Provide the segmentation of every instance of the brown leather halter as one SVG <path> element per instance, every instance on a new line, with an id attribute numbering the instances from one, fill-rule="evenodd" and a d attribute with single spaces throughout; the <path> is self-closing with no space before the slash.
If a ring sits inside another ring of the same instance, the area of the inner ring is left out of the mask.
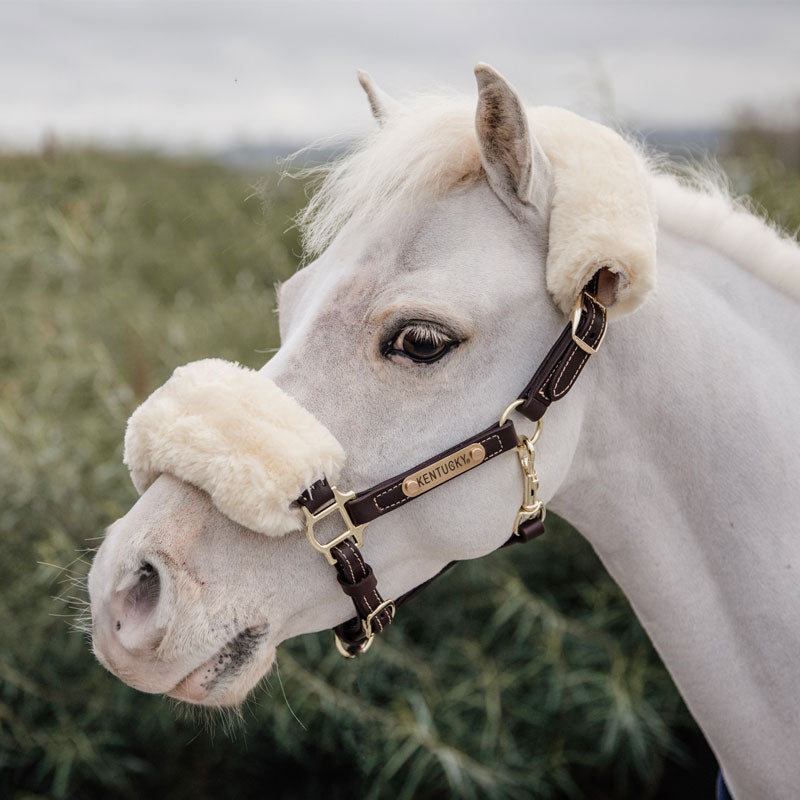
<path id="1" fill-rule="evenodd" d="M 550 403 L 563 397 L 571 388 L 589 357 L 597 351 L 605 335 L 607 321 L 606 308 L 596 299 L 598 279 L 597 275 L 582 291 L 572 311 L 569 322 L 519 397 L 506 408 L 498 423 L 404 472 L 359 493 L 341 492 L 323 478 L 306 489 L 298 500 L 305 514 L 307 536 L 311 544 L 336 568 L 339 584 L 353 602 L 357 616 L 334 628 L 336 646 L 345 657 L 352 658 L 368 650 L 377 634 L 393 621 L 396 607 L 430 583 L 437 575 L 393 601 L 380 597 L 374 572 L 361 556 L 364 528 L 372 521 L 491 459 L 513 449 L 517 451 L 525 481 L 523 502 L 516 518 L 512 535 L 503 546 L 529 541 L 544 533 L 545 506 L 537 497 L 538 481 L 534 466 L 534 446 L 542 430 L 542 418 Z M 314 524 L 337 511 L 346 527 L 345 532 L 322 544 L 314 536 Z M 519 436 L 508 416 L 514 409 L 536 423 L 537 427 L 533 437 Z M 455 562 L 451 562 L 438 575 L 450 568 Z"/>

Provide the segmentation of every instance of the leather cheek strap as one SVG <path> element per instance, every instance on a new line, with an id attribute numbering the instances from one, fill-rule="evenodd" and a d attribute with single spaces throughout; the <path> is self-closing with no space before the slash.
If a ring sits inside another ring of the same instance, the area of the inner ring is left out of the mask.
<path id="1" fill-rule="evenodd" d="M 472 445 L 482 445 L 485 454 L 479 466 L 495 457 L 515 448 L 518 443 L 518 437 L 511 420 L 500 426 L 496 424 L 425 461 L 407 471 L 382 482 L 362 493 L 346 504 L 351 518 L 356 525 L 370 522 L 385 514 L 410 502 L 423 494 L 409 496 L 403 490 L 403 483 L 408 478 Z M 436 485 L 444 485 L 445 481 Z"/>
<path id="2" fill-rule="evenodd" d="M 518 398 L 522 403 L 516 410 L 533 421 L 539 421 L 553 401 L 560 399 L 569 391 L 588 360 L 590 354 L 599 347 L 605 334 L 607 320 L 606 309 L 586 288 L 582 294 L 583 314 L 575 331 L 571 322 L 565 327 L 532 378 Z M 345 504 L 351 520 L 357 525 L 368 523 L 422 495 L 409 496 L 402 489 L 405 479 L 473 444 L 480 444 L 485 450 L 483 462 L 514 448 L 518 445 L 518 438 L 513 424 L 510 420 L 501 425 L 496 424 L 404 472 L 386 480 L 359 494 Z M 314 514 L 332 501 L 334 497 L 326 478 L 311 484 L 301 495 L 298 502 Z"/>
<path id="3" fill-rule="evenodd" d="M 534 422 L 541 419 L 551 402 L 560 399 L 569 391 L 588 360 L 590 354 L 598 348 L 605 334 L 607 321 L 606 308 L 586 289 L 582 294 L 583 310 L 576 331 L 569 322 L 519 397 L 523 402 L 516 410 Z"/>

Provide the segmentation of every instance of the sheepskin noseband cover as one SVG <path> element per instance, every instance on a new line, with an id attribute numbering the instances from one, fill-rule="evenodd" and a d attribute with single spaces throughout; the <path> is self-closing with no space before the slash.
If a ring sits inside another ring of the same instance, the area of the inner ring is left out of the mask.
<path id="1" fill-rule="evenodd" d="M 167 382 L 157 390 L 129 417 L 125 436 L 124 459 L 138 493 L 143 493 L 161 473 L 169 473 L 206 491 L 220 512 L 247 528 L 268 535 L 282 535 L 299 527 L 299 515 L 290 506 L 305 488 L 324 475 L 335 482 L 344 459 L 344 450 L 331 433 L 310 413 L 261 373 L 221 359 L 206 359 L 177 368 Z"/>

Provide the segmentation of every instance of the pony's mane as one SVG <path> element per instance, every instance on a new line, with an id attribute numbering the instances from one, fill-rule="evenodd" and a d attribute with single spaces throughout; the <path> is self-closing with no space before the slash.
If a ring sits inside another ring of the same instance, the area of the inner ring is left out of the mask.
<path id="1" fill-rule="evenodd" d="M 401 209 L 420 205 L 481 177 L 483 171 L 474 127 L 475 99 L 454 93 L 421 94 L 405 102 L 401 111 L 392 113 L 384 123 L 355 143 L 348 153 L 326 164 L 304 170 L 301 175 L 312 180 L 315 192 L 297 218 L 306 255 L 311 258 L 324 250 L 348 221 L 377 223 L 394 218 Z M 643 152 L 640 143 L 630 144 L 645 157 L 652 180 L 660 227 L 709 246 L 800 301 L 800 253 L 796 238 L 780 231 L 745 200 L 734 199 L 721 171 L 712 165 L 685 165 L 677 171 L 675 163 L 657 154 Z"/>
<path id="2" fill-rule="evenodd" d="M 713 164 L 683 166 L 676 174 L 674 164 L 659 158 L 651 171 L 659 219 L 659 227 L 680 236 L 706 245 L 800 302 L 800 249 L 798 245 L 798 229 L 791 234 L 779 228 L 750 197 L 733 195 L 729 181 L 720 168 Z"/>

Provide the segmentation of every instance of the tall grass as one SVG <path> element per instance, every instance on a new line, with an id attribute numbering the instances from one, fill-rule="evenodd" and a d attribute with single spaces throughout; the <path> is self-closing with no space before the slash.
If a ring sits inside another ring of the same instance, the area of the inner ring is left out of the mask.
<path id="1" fill-rule="evenodd" d="M 656 797 L 707 767 L 707 752 L 665 671 L 626 603 L 583 539 L 557 520 L 544 540 L 525 549 L 462 565 L 426 591 L 425 602 L 411 603 L 367 659 L 346 663 L 333 652 L 329 635 L 306 636 L 279 647 L 277 668 L 236 719 L 209 719 L 124 686 L 95 663 L 84 635 L 69 625 L 87 599 L 82 584 L 105 525 L 125 513 L 136 497 L 120 458 L 126 416 L 179 364 L 212 354 L 258 367 L 277 344 L 273 284 L 294 272 L 300 252 L 294 232 L 286 230 L 303 197 L 299 186 L 271 183 L 266 210 L 241 175 L 213 163 L 84 150 L 0 157 L 0 721 L 0 796 L 9 798 L 182 797 L 256 796 L 309 797 Z M 786 201 L 787 213 L 800 225 L 797 201 Z M 709 785 L 697 785 L 697 796 L 708 797 Z M 798 194 L 797 174 L 787 190 Z"/>

